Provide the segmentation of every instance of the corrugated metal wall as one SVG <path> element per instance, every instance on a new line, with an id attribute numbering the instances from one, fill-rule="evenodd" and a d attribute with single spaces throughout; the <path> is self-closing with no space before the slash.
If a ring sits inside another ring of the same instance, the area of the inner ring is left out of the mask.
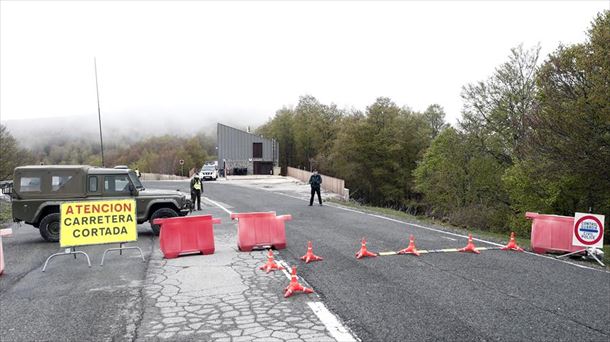
<path id="1" fill-rule="evenodd" d="M 276 167 L 279 159 L 279 144 L 273 140 L 269 139 L 218 123 L 217 128 L 218 164 L 219 169 L 223 167 L 223 161 L 227 161 L 227 168 L 241 167 L 242 168 L 248 168 L 248 173 L 252 174 L 253 143 L 262 143 L 263 151 L 263 157 L 254 159 L 253 161 L 273 162 Z"/>

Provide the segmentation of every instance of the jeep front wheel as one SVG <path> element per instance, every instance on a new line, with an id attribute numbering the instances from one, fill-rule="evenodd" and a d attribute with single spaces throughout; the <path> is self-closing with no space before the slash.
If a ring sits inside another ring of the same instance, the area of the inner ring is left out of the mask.
<path id="1" fill-rule="evenodd" d="M 151 228 L 154 234 L 158 236 L 160 232 L 161 228 L 160 225 L 154 224 L 153 223 L 154 219 L 161 218 L 168 218 L 177 217 L 178 213 L 174 210 L 169 208 L 160 208 L 155 211 L 151 216 L 149 221 L 151 226 Z"/>
<path id="2" fill-rule="evenodd" d="M 39 228 L 40 234 L 46 241 L 53 242 L 58 242 L 60 234 L 60 213 L 53 213 L 46 216 L 40 221 Z"/>

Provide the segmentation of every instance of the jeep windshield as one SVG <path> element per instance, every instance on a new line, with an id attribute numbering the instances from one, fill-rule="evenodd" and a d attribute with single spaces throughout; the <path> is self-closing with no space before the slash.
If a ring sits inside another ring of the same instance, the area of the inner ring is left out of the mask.
<path id="1" fill-rule="evenodd" d="M 215 166 L 213 165 L 205 165 L 204 167 L 203 165 L 202 171 L 213 171 L 215 170 Z"/>
<path id="2" fill-rule="evenodd" d="M 144 187 L 137 176 L 136 175 L 134 171 L 129 171 L 128 173 L 130 179 L 136 188 L 136 189 L 140 190 L 144 190 L 145 189 Z"/>

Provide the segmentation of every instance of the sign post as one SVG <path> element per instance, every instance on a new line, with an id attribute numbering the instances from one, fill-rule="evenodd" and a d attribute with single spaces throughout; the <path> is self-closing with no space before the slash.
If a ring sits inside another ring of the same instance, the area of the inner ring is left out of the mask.
<path id="1" fill-rule="evenodd" d="M 117 243 L 121 244 L 119 248 L 109 248 L 103 254 L 101 266 L 107 251 L 119 250 L 121 254 L 124 249 L 137 249 L 145 261 L 142 251 L 139 247 L 124 247 L 123 243 L 137 241 L 137 229 L 136 206 L 135 200 L 130 199 L 72 202 L 62 203 L 60 207 L 60 247 L 65 248 L 64 252 L 54 254 L 47 258 L 43 268 L 43 273 L 50 259 L 58 255 L 85 254 L 90 265 L 88 254 L 74 249 L 78 246 Z"/>
<path id="2" fill-rule="evenodd" d="M 597 256 L 598 250 L 603 248 L 604 223 L 605 217 L 602 215 L 583 213 L 575 213 L 573 230 L 572 235 L 572 245 L 575 246 L 583 247 L 583 249 L 560 256 L 558 257 L 564 257 L 584 252 L 596 260 L 600 265 L 604 266 Z"/>

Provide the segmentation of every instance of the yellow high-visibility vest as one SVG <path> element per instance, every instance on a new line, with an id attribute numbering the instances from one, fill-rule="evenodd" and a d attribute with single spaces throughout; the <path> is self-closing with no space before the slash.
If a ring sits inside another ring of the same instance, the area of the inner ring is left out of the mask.
<path id="1" fill-rule="evenodd" d="M 201 183 L 199 181 L 195 181 L 194 184 L 194 189 L 197 190 L 201 190 Z"/>

